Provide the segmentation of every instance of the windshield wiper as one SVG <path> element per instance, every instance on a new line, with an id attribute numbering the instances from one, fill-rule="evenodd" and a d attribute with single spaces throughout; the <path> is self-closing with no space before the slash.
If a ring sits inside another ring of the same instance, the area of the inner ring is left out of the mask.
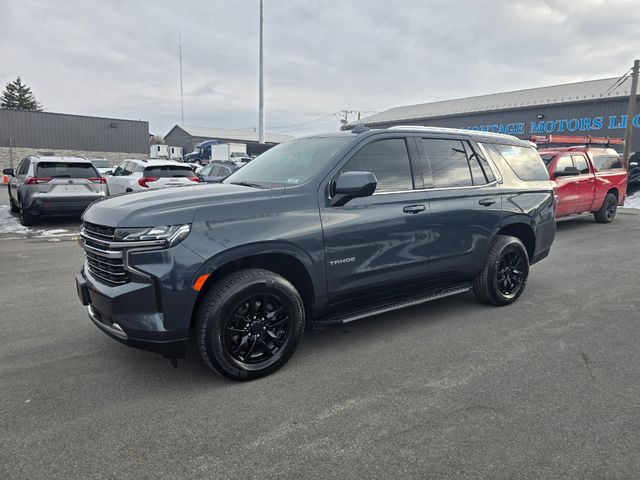
<path id="1" fill-rule="evenodd" d="M 254 188 L 264 189 L 268 188 L 264 186 L 256 183 L 254 183 L 243 181 L 240 181 L 236 182 L 228 182 L 228 183 L 236 185 L 251 187 Z"/>

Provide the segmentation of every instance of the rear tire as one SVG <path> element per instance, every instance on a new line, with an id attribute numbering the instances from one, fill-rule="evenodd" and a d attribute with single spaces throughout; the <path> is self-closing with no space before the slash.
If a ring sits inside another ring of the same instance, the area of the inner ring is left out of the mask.
<path id="1" fill-rule="evenodd" d="M 503 306 L 513 303 L 523 292 L 528 278 L 529 268 L 529 258 L 525 247 L 521 241 L 516 237 L 504 235 L 497 235 L 482 268 L 474 280 L 473 289 L 474 294 L 479 301 L 496 306 Z"/>
<path id="2" fill-rule="evenodd" d="M 293 285 L 285 278 L 273 272 L 260 269 L 244 269 L 231 274 L 213 286 L 203 299 L 196 316 L 198 345 L 203 360 L 217 373 L 237 381 L 247 381 L 265 376 L 281 368 L 291 357 L 295 351 L 304 330 L 305 314 L 302 299 Z"/>
<path id="3" fill-rule="evenodd" d="M 601 207 L 598 211 L 594 212 L 594 218 L 597 223 L 611 223 L 615 218 L 617 212 L 618 200 L 615 194 L 611 193 L 608 193 L 605 198 L 603 203 Z"/>
<path id="4" fill-rule="evenodd" d="M 36 217 L 25 211 L 24 205 L 22 205 L 22 201 L 20 201 L 19 213 L 20 221 L 21 224 L 26 227 L 34 225 L 35 221 L 36 221 Z"/>

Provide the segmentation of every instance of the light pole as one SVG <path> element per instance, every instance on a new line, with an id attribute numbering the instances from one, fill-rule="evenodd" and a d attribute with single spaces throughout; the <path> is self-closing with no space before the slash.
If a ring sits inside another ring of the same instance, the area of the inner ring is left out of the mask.
<path id="1" fill-rule="evenodd" d="M 264 56 L 263 52 L 264 34 L 264 17 L 263 15 L 264 1 L 260 0 L 260 28 L 259 51 L 259 130 L 259 144 L 265 144 L 265 125 L 264 102 Z"/>

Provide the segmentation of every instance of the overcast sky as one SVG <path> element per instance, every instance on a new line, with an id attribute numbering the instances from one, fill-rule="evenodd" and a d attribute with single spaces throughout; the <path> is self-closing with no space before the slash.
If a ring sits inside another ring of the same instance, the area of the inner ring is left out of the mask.
<path id="1" fill-rule="evenodd" d="M 267 131 L 295 134 L 335 129 L 340 125 L 333 113 L 346 108 L 371 113 L 396 106 L 575 81 L 622 75 L 640 55 L 640 6 L 638 0 L 522 1 L 456 0 L 265 0 L 265 82 Z M 152 133 L 165 134 L 180 120 L 178 34 L 182 34 L 185 125 L 248 129 L 257 126 L 259 0 L 104 0 L 96 1 L 50 0 L 0 0 L 0 81 L 2 85 L 20 75 L 48 111 L 147 120 Z"/>

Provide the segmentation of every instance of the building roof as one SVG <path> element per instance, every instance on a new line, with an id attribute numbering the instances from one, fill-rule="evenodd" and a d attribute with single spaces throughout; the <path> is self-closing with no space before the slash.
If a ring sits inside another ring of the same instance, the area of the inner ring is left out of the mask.
<path id="1" fill-rule="evenodd" d="M 213 139 L 221 139 L 233 141 L 248 142 L 258 142 L 258 133 L 249 131 L 235 130 L 205 127 L 181 125 L 175 125 L 165 137 L 166 138 L 174 129 L 179 128 L 184 131 L 190 136 L 195 137 Z M 284 143 L 294 138 L 292 135 L 269 133 L 265 133 L 266 143 Z"/>
<path id="2" fill-rule="evenodd" d="M 423 119 L 490 111 L 514 109 L 518 108 L 587 101 L 629 96 L 631 83 L 630 78 L 626 77 L 619 85 L 611 89 L 620 78 L 609 78 L 506 92 L 412 105 L 393 108 L 364 118 L 361 122 L 366 125 L 385 124 L 396 121 L 405 121 L 415 119 Z"/>

